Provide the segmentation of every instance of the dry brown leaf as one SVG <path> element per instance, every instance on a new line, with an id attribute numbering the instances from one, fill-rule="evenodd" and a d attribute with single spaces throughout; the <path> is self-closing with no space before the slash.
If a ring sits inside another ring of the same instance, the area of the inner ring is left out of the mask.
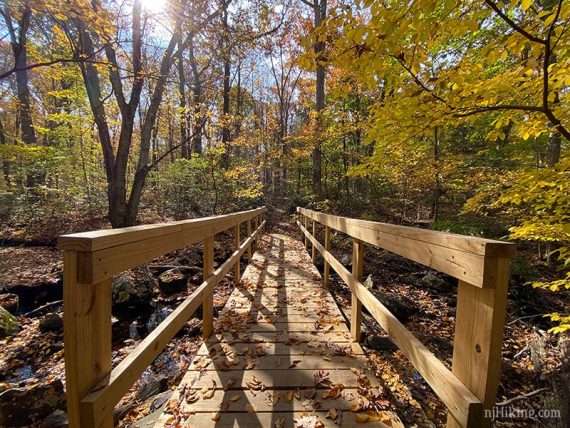
<path id="1" fill-rule="evenodd" d="M 229 399 L 233 402 L 235 402 L 241 399 L 241 395 L 237 394 L 233 396 Z"/>
<path id="2" fill-rule="evenodd" d="M 285 396 L 286 401 L 289 402 L 292 400 L 293 396 L 293 391 L 288 391 Z"/>
<path id="3" fill-rule="evenodd" d="M 334 408 L 333 408 L 329 410 L 326 415 L 326 418 L 328 418 L 334 421 L 338 416 L 338 411 Z"/>
<path id="4" fill-rule="evenodd" d="M 212 412 L 211 415 L 211 420 L 216 422 L 220 420 L 221 416 L 221 413 L 219 412 Z"/>
<path id="5" fill-rule="evenodd" d="M 285 423 L 285 418 L 283 417 L 279 417 L 275 422 L 275 428 L 283 428 Z"/>
<path id="6" fill-rule="evenodd" d="M 246 409 L 248 413 L 256 413 L 256 410 L 254 406 L 250 403 L 246 404 Z"/>
<path id="7" fill-rule="evenodd" d="M 355 416 L 355 421 L 359 423 L 364 423 L 368 421 L 370 416 L 365 413 L 357 413 Z"/>
<path id="8" fill-rule="evenodd" d="M 296 367 L 298 364 L 299 362 L 300 364 L 301 360 L 294 360 L 288 368 L 290 369 Z"/>
<path id="9" fill-rule="evenodd" d="M 305 390 L 304 393 L 305 398 L 307 398 L 311 399 L 315 396 L 316 392 L 315 388 L 309 388 Z"/>

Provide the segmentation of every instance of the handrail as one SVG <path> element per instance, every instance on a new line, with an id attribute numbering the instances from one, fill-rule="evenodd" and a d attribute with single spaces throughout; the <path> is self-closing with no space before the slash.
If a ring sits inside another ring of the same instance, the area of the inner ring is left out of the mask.
<path id="1" fill-rule="evenodd" d="M 313 261 L 316 249 L 325 259 L 324 282 L 328 286 L 330 266 L 334 269 L 342 280 L 351 288 L 352 299 L 351 312 L 351 332 L 354 340 L 360 340 L 361 308 L 363 304 L 449 409 L 448 427 L 475 427 L 490 426 L 490 419 L 485 417 L 485 410 L 490 410 L 494 404 L 497 392 L 509 270 L 509 259 L 516 254 L 516 247 L 512 244 L 497 241 L 360 220 L 326 214 L 298 207 L 297 211 L 304 219 L 304 224 L 297 222 L 305 238 L 305 248 L 311 242 Z M 364 242 L 369 243 L 452 275 L 459 279 L 453 359 L 451 372 L 362 284 L 363 246 Z M 353 273 L 349 272 L 329 251 L 331 229 L 335 229 L 353 237 Z M 316 223 L 325 225 L 325 246 L 321 245 L 316 238 Z M 308 231 L 308 219 L 312 220 L 313 234 Z"/>
<path id="2" fill-rule="evenodd" d="M 107 428 L 113 426 L 113 408 L 143 372 L 161 352 L 196 310 L 202 305 L 203 311 L 203 336 L 208 338 L 213 328 L 213 287 L 235 266 L 236 283 L 240 277 L 239 260 L 246 251 L 251 262 L 251 247 L 265 225 L 263 218 L 266 208 L 262 208 L 226 215 L 178 222 L 90 232 L 61 236 L 58 241 L 59 248 L 64 250 L 64 331 L 67 399 L 69 427 L 82 427 Z M 165 320 L 112 370 L 111 364 L 111 298 L 112 276 L 169 252 L 182 248 L 204 239 L 204 282 L 171 313 Z M 235 234 L 234 253 L 218 268 L 213 271 L 213 249 L 214 235 L 233 226 Z M 242 244 L 240 238 L 240 225 L 247 221 L 247 237 Z"/>

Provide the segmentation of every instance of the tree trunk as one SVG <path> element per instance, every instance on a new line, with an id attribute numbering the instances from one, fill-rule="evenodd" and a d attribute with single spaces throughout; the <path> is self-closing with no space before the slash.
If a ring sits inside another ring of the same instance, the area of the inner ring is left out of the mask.
<path id="1" fill-rule="evenodd" d="M 183 57 L 184 57 L 184 50 L 182 44 L 181 30 L 179 28 L 179 37 L 178 44 L 179 50 L 178 59 L 179 95 L 180 113 L 179 111 L 180 130 L 181 157 L 188 160 L 190 151 L 188 137 L 187 115 L 186 106 L 186 86 Z"/>
<path id="2" fill-rule="evenodd" d="M 190 65 L 192 70 L 193 78 L 193 111 L 192 134 L 193 132 L 192 141 L 192 152 L 198 154 L 202 154 L 202 136 L 203 120 L 201 116 L 202 94 L 202 88 L 201 73 L 198 69 L 198 65 L 194 56 L 194 52 L 192 43 L 190 43 L 189 48 Z"/>
<path id="3" fill-rule="evenodd" d="M 318 200 L 322 199 L 322 188 L 321 143 L 318 139 L 322 134 L 323 125 L 322 120 L 323 120 L 321 112 L 325 109 L 325 69 L 323 63 L 325 46 L 324 42 L 316 40 L 314 46 L 317 64 L 316 69 L 316 100 L 317 122 L 317 134 L 314 148 L 312 154 L 312 161 L 313 165 L 312 170 L 313 190 Z M 326 18 L 327 8 L 327 0 L 314 0 L 314 27 L 318 28 Z"/>
<path id="4" fill-rule="evenodd" d="M 229 143 L 231 139 L 229 123 L 230 117 L 230 81 L 231 69 L 230 58 L 231 54 L 230 49 L 227 3 L 224 3 L 224 8 L 222 13 L 223 21 L 223 72 L 223 117 L 222 138 L 222 142 L 225 149 L 224 160 L 223 165 L 225 169 L 229 168 L 230 158 L 230 150 Z"/>

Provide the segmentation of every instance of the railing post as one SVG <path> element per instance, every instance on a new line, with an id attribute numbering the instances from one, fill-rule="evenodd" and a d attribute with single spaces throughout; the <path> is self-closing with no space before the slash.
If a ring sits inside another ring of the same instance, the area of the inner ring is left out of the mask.
<path id="1" fill-rule="evenodd" d="M 304 227 L 308 232 L 308 217 L 306 216 L 304 216 Z M 308 250 L 308 246 L 309 240 L 308 242 L 308 238 L 305 234 L 304 242 L 305 248 L 305 250 Z"/>
<path id="2" fill-rule="evenodd" d="M 207 339 L 210 335 L 213 329 L 213 287 L 212 290 L 205 294 L 202 304 L 203 322 L 202 331 L 203 339 Z M 214 242 L 214 235 L 205 238 L 203 252 L 203 277 L 205 281 L 213 272 L 214 254 L 214 250 L 213 246 Z"/>
<path id="3" fill-rule="evenodd" d="M 354 341 L 359 342 L 360 338 L 362 317 L 362 304 L 354 292 L 351 293 L 351 335 Z M 352 275 L 359 281 L 362 281 L 364 247 L 363 242 L 355 238 L 353 240 L 352 271 Z"/>
<path id="4" fill-rule="evenodd" d="M 509 276 L 509 268 L 510 258 L 493 258 L 485 260 L 485 270 L 489 269 L 493 274 L 490 279 L 485 281 L 483 289 L 459 280 L 459 286 L 457 300 L 455 332 L 452 365 L 452 371 L 458 379 L 482 401 L 484 409 L 491 410 L 495 403 L 498 386 L 501 362 L 501 355 Z M 470 426 L 477 427 L 490 427 L 492 423 L 491 417 L 483 414 L 470 417 Z M 447 428 L 462 426 L 448 413 Z"/>
<path id="5" fill-rule="evenodd" d="M 93 284 L 81 284 L 77 282 L 78 266 L 79 260 L 77 252 L 66 250 L 64 254 L 64 342 L 68 419 L 70 428 L 91 427 L 93 422 L 81 411 L 80 402 L 112 369 L 111 309 L 112 278 Z M 111 413 L 97 428 L 109 428 L 113 426 L 113 417 Z"/>
<path id="6" fill-rule="evenodd" d="M 235 226 L 234 231 L 234 249 L 237 250 L 239 249 L 241 240 L 240 237 L 240 229 L 241 223 L 237 223 L 239 224 Z M 240 258 L 238 258 L 236 262 L 235 269 L 235 282 L 236 286 L 240 281 L 241 277 L 240 269 L 241 270 L 240 262 Z"/>
<path id="7" fill-rule="evenodd" d="M 312 256 L 312 263 L 315 264 L 316 260 L 316 256 L 317 252 L 315 246 L 316 245 L 312 245 L 311 258 Z M 316 228 L 316 226 L 317 222 L 313 220 L 312 225 L 312 234 L 315 239 L 317 239 Z"/>
<path id="8" fill-rule="evenodd" d="M 329 263 L 325 259 L 324 263 L 324 267 L 323 282 L 325 286 L 329 286 L 329 279 L 330 267 Z M 325 226 L 325 230 L 324 247 L 326 251 L 330 251 L 330 228 L 329 226 Z"/>
<path id="9" fill-rule="evenodd" d="M 247 224 L 247 233 L 248 239 L 252 234 L 252 223 L 251 219 L 248 219 Z M 250 244 L 248 246 L 248 263 L 251 263 L 252 257 L 252 246 L 251 241 Z"/>

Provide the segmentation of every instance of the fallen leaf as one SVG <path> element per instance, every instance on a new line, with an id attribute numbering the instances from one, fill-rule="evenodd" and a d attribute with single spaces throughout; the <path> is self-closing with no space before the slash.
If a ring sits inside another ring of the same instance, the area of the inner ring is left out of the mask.
<path id="1" fill-rule="evenodd" d="M 359 423 L 364 423 L 368 421 L 370 416 L 365 413 L 357 413 L 355 416 L 355 421 Z"/>
<path id="2" fill-rule="evenodd" d="M 290 369 L 296 367 L 298 363 L 302 362 L 300 361 L 302 360 L 294 360 L 288 368 Z"/>
<path id="3" fill-rule="evenodd" d="M 256 410 L 252 404 L 250 403 L 249 402 L 246 406 L 246 409 L 248 413 L 255 413 L 256 411 Z"/>
<path id="4" fill-rule="evenodd" d="M 211 420 L 216 422 L 220 420 L 221 416 L 221 413 L 219 412 L 213 412 L 211 415 Z"/>
<path id="5" fill-rule="evenodd" d="M 235 402 L 241 399 L 241 395 L 237 394 L 233 396 L 229 399 L 233 402 Z"/>
<path id="6" fill-rule="evenodd" d="M 326 418 L 328 418 L 334 421 L 338 417 L 338 413 L 336 409 L 334 408 L 333 408 L 329 410 L 326 415 Z"/>

